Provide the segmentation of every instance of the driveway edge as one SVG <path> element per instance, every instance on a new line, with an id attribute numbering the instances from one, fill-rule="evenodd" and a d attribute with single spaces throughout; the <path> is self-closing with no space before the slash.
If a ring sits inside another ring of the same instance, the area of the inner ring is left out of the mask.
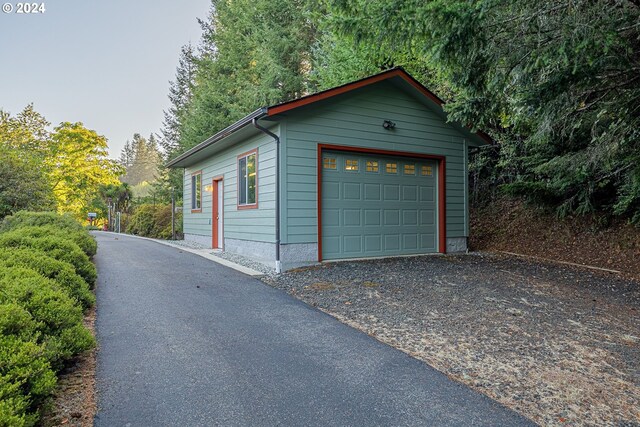
<path id="1" fill-rule="evenodd" d="M 235 270 L 252 277 L 257 278 L 264 276 L 264 273 L 258 271 L 227 260 L 216 256 L 211 253 L 212 249 L 195 249 L 187 247 L 164 240 L 122 233 L 118 233 L 107 231 L 100 231 L 98 232 L 118 236 L 123 236 L 152 241 L 167 246 L 171 247 L 200 256 L 204 258 Z"/>

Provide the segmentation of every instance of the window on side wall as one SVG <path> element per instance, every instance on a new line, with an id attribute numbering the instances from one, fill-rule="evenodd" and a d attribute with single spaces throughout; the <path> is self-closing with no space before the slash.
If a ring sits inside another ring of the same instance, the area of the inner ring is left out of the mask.
<path id="1" fill-rule="evenodd" d="M 192 174 L 191 179 L 191 211 L 201 211 L 202 197 L 202 172 L 197 172 Z"/>
<path id="2" fill-rule="evenodd" d="M 238 156 L 238 208 L 257 208 L 257 153 L 256 150 Z"/>

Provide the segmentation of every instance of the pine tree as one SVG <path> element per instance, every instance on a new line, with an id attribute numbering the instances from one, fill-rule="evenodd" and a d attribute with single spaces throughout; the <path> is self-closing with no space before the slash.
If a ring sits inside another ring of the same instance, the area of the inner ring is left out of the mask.
<path id="1" fill-rule="evenodd" d="M 128 140 L 127 140 L 121 152 L 119 161 L 120 165 L 124 167 L 124 168 L 128 168 L 132 165 L 134 157 L 133 149 L 130 141 Z"/>
<path id="2" fill-rule="evenodd" d="M 196 54 L 192 45 L 188 44 L 181 48 L 181 52 L 178 65 L 176 69 L 176 76 L 174 81 L 170 82 L 169 94 L 168 96 L 171 103 L 169 109 L 164 111 L 164 119 L 161 134 L 160 145 L 163 150 L 166 157 L 169 158 L 179 150 L 180 130 L 184 113 L 189 104 L 192 97 L 196 68 Z"/>

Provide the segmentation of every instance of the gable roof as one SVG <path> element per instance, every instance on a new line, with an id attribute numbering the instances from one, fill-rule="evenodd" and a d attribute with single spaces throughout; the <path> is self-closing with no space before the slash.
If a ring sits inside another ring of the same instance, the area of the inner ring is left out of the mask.
<path id="1" fill-rule="evenodd" d="M 239 131 L 256 120 L 269 117 L 274 117 L 311 104 L 325 100 L 383 81 L 391 81 L 405 90 L 414 92 L 437 110 L 442 117 L 447 119 L 443 109 L 444 101 L 415 79 L 401 67 L 396 67 L 371 76 L 286 102 L 258 109 L 224 129 L 167 163 L 167 167 L 184 167 L 195 162 L 189 162 L 188 159 L 196 154 L 201 152 L 215 143 Z M 466 127 L 450 123 L 465 134 L 478 145 L 493 144 L 492 139 L 483 131 L 472 132 Z"/>

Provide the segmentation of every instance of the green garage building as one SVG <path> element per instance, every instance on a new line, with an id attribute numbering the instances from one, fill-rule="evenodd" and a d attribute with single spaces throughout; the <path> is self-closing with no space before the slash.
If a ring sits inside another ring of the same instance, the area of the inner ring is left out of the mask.
<path id="1" fill-rule="evenodd" d="M 488 137 L 455 123 L 447 123 L 442 101 L 403 70 L 396 68 L 364 79 L 288 102 L 259 109 L 169 162 L 171 168 L 184 168 L 184 239 L 246 256 L 283 270 L 330 260 L 466 251 L 468 238 L 467 163 L 469 148 L 492 143 Z"/>

